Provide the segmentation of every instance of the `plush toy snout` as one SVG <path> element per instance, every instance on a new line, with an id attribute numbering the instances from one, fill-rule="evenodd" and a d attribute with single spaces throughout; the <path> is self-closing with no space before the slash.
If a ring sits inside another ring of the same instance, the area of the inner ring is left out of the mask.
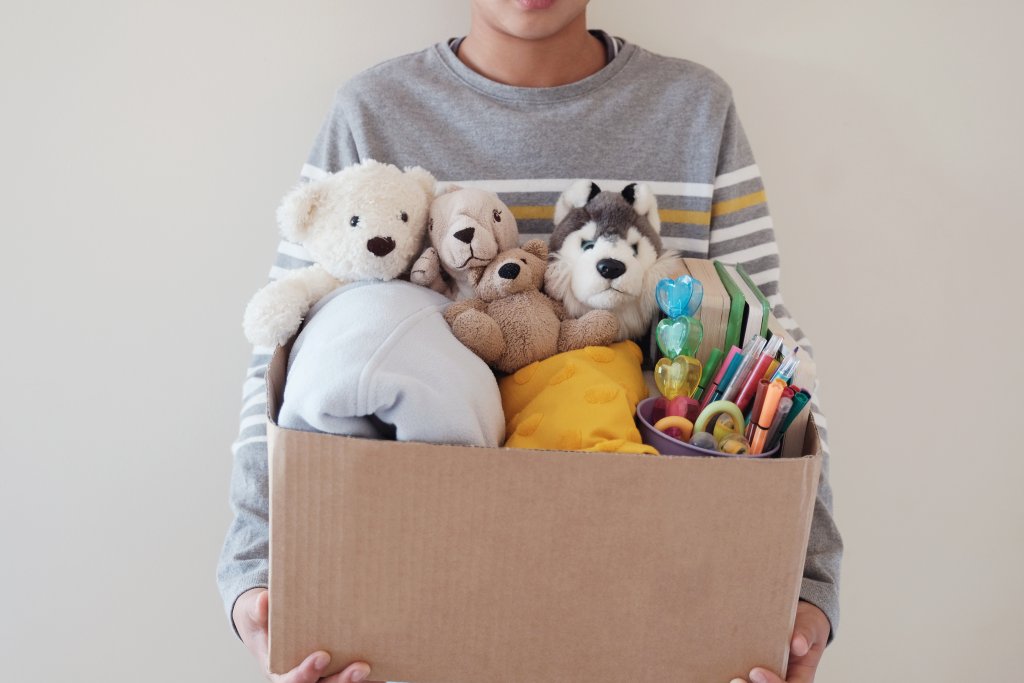
<path id="1" fill-rule="evenodd" d="M 613 280 L 625 273 L 627 268 L 623 262 L 612 258 L 603 258 L 595 265 L 598 272 L 604 279 Z"/>
<path id="2" fill-rule="evenodd" d="M 471 244 L 475 233 L 475 227 L 468 227 L 454 233 L 453 236 L 460 241 L 467 244 Z"/>
<path id="3" fill-rule="evenodd" d="M 378 237 L 371 238 L 367 243 L 367 249 L 373 254 L 378 257 L 383 257 L 390 253 L 395 249 L 396 245 L 395 241 L 390 237 Z"/>
<path id="4" fill-rule="evenodd" d="M 498 276 L 507 280 L 513 280 L 519 276 L 521 269 L 519 265 L 515 263 L 505 263 L 498 271 Z"/>

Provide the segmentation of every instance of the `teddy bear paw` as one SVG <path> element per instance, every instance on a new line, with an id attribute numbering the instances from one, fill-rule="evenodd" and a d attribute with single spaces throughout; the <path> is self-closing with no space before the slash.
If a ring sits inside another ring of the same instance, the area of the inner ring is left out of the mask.
<path id="1" fill-rule="evenodd" d="M 251 343 L 257 346 L 274 347 L 283 345 L 295 334 L 302 322 L 305 312 L 300 302 L 288 301 L 288 297 L 257 296 L 250 301 L 244 314 L 243 325 L 246 336 Z"/>
<path id="2" fill-rule="evenodd" d="M 415 284 L 423 286 L 429 286 L 440 278 L 440 257 L 437 251 L 434 247 L 428 247 L 413 265 L 410 275 L 410 280 Z"/>
<path id="3" fill-rule="evenodd" d="M 592 310 L 577 319 L 566 320 L 562 322 L 558 345 L 559 352 L 563 352 L 583 348 L 589 346 L 603 346 L 613 343 L 616 339 L 619 329 L 619 323 L 617 317 L 609 311 L 603 310 Z"/>

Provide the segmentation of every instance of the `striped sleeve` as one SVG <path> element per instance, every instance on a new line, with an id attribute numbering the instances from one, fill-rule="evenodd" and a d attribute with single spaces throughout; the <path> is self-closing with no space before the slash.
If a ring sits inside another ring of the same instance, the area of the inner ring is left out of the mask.
<path id="1" fill-rule="evenodd" d="M 734 107 L 730 106 L 725 124 L 713 192 L 709 241 L 709 258 L 743 265 L 768 300 L 775 316 L 800 346 L 813 356 L 813 346 L 785 306 L 780 289 L 780 258 L 762 179 Z M 832 624 L 829 640 L 836 634 L 839 616 L 839 578 L 843 544 L 832 514 L 833 504 L 829 475 L 830 450 L 827 441 L 827 423 L 820 407 L 819 384 L 816 380 L 811 406 L 821 438 L 823 456 L 822 471 L 812 523 L 800 598 L 820 607 Z"/>
<path id="2" fill-rule="evenodd" d="M 244 592 L 252 588 L 268 586 L 269 558 L 269 490 L 266 421 L 267 408 L 265 374 L 273 349 L 256 346 L 253 351 L 242 389 L 242 404 L 238 434 L 232 446 L 233 462 L 229 498 L 233 517 L 227 533 L 217 568 L 218 587 L 229 621 L 235 601 Z M 344 122 L 344 113 L 337 98 L 319 132 L 309 156 L 300 173 L 300 183 L 320 178 L 358 161 L 355 146 Z M 303 246 L 286 241 L 280 241 L 269 274 L 270 281 L 276 280 L 289 271 L 311 265 L 312 261 Z"/>

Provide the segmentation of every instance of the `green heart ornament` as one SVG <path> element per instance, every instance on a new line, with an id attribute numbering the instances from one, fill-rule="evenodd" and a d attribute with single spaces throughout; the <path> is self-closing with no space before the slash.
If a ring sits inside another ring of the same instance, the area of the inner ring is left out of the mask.
<path id="1" fill-rule="evenodd" d="M 665 358 L 660 359 L 656 365 L 654 371 L 655 382 L 661 394 L 670 400 L 679 396 L 692 397 L 698 387 L 702 374 L 702 365 L 700 361 L 690 356 L 679 356 L 673 359 Z"/>
<path id="2" fill-rule="evenodd" d="M 681 356 L 691 356 L 695 355 L 703 338 L 703 326 L 699 319 L 686 316 L 681 316 L 674 318 L 667 318 L 660 321 L 656 329 L 656 339 L 660 350 L 665 357 L 671 359 Z"/>

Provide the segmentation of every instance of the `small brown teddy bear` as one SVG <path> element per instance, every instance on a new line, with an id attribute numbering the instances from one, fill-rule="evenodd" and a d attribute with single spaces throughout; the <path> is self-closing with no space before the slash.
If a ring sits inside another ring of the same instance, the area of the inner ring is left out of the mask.
<path id="1" fill-rule="evenodd" d="M 428 221 L 428 237 L 430 245 L 413 264 L 410 279 L 413 283 L 429 287 L 452 299 L 469 299 L 475 296 L 470 274 L 473 269 L 482 269 L 501 252 L 518 246 L 518 230 L 515 216 L 495 193 L 481 189 L 451 186 L 431 202 Z"/>
<path id="2" fill-rule="evenodd" d="M 511 373 L 529 364 L 562 352 L 592 346 L 602 346 L 613 342 L 618 332 L 618 320 L 612 312 L 601 310 L 590 311 L 578 319 L 567 318 L 563 305 L 540 292 L 547 264 L 548 246 L 540 240 L 530 240 L 521 248 L 513 248 L 498 254 L 487 266 L 471 271 L 477 298 L 454 303 L 446 309 L 445 318 L 457 338 L 485 361 L 502 372 Z"/>

